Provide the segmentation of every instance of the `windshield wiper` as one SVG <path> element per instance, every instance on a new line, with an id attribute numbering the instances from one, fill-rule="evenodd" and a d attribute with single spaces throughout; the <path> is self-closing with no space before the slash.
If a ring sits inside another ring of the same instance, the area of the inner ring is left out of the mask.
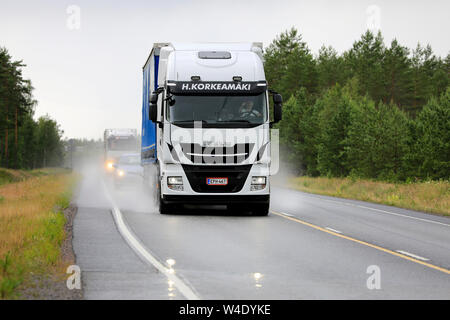
<path id="1" fill-rule="evenodd" d="M 179 121 L 174 121 L 171 123 L 175 125 L 177 124 L 190 123 L 199 122 L 201 121 L 203 125 L 204 124 L 208 124 L 209 123 L 205 120 L 178 120 Z"/>
<path id="2" fill-rule="evenodd" d="M 224 122 L 228 123 L 232 122 L 230 123 L 237 122 L 251 123 L 253 123 L 248 120 L 242 119 L 238 119 L 240 120 L 230 120 L 222 121 L 218 121 L 216 122 L 224 123 Z"/>

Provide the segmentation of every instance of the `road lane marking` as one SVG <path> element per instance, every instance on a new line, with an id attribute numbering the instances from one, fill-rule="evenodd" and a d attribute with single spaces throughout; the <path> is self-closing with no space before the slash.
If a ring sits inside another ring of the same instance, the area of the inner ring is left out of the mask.
<path id="1" fill-rule="evenodd" d="M 326 229 L 304 221 L 299 219 L 299 218 L 287 216 L 283 213 L 271 210 L 271 213 L 286 219 L 308 226 L 317 230 L 325 232 L 335 236 L 355 242 L 378 250 L 408 260 L 425 266 L 442 272 L 450 275 L 450 270 L 431 264 L 409 256 L 387 249 L 367 242 L 363 241 L 332 231 Z"/>
<path id="2" fill-rule="evenodd" d="M 446 224 L 441 222 L 425 219 L 401 214 L 395 213 L 389 211 L 373 208 L 360 205 L 355 205 L 355 206 L 366 209 L 376 211 L 385 213 L 397 216 L 399 216 L 416 220 L 419 220 L 425 222 L 437 224 L 445 226 L 450 227 L 450 224 Z"/>
<path id="3" fill-rule="evenodd" d="M 329 227 L 324 228 L 333 232 L 335 232 L 341 234 L 342 232 L 331 228 Z"/>
<path id="4" fill-rule="evenodd" d="M 413 254 L 402 250 L 395 250 L 400 253 L 414 258 L 417 259 L 424 261 L 429 261 L 429 259 Z"/>
<path id="5" fill-rule="evenodd" d="M 295 216 L 290 214 L 284 213 L 284 215 L 292 217 L 296 217 Z"/>
<path id="6" fill-rule="evenodd" d="M 375 208 L 345 202 L 341 201 L 334 200 L 322 198 L 322 197 L 311 196 L 302 194 L 301 196 L 304 196 L 310 198 L 316 199 L 320 199 L 325 201 L 330 202 L 341 204 L 349 206 L 357 207 L 374 211 L 402 217 L 421 221 L 450 227 L 450 224 L 448 224 L 437 221 L 421 218 L 406 215 L 392 212 Z M 359 201 L 361 200 L 356 200 Z M 407 210 L 409 209 L 404 209 Z"/>
<path id="7" fill-rule="evenodd" d="M 196 293 L 175 274 L 173 268 L 168 268 L 150 253 L 140 242 L 127 226 L 123 219 L 123 216 L 113 199 L 110 195 L 104 182 L 102 181 L 105 194 L 112 206 L 112 212 L 114 220 L 119 231 L 122 236 L 132 249 L 148 263 L 152 265 L 167 277 L 181 293 L 184 296 L 189 300 L 198 300 L 201 298 Z"/>

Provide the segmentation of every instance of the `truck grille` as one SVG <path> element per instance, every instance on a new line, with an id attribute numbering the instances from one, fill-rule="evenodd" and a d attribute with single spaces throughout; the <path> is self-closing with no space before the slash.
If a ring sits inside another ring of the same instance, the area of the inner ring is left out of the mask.
<path id="1" fill-rule="evenodd" d="M 182 165 L 184 171 L 192 189 L 196 192 L 207 193 L 220 193 L 239 192 L 242 188 L 249 174 L 252 165 L 228 166 L 215 166 Z M 206 179 L 212 177 L 224 177 L 228 178 L 228 185 L 207 185 Z"/>
<path id="2" fill-rule="evenodd" d="M 253 149 L 254 145 L 253 143 L 249 143 L 235 144 L 234 146 L 226 147 L 208 147 L 202 146 L 198 144 L 188 143 L 181 143 L 182 152 L 192 163 L 197 164 L 237 164 L 241 163 L 246 160 L 247 160 Z"/>

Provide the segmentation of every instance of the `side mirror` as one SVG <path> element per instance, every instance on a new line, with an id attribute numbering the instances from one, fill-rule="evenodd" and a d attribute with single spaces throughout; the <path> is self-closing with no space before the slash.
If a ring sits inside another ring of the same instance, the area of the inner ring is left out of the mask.
<path id="1" fill-rule="evenodd" d="M 155 103 L 151 103 L 149 106 L 149 118 L 152 122 L 156 123 L 157 121 L 157 104 Z"/>
<path id="2" fill-rule="evenodd" d="M 157 119 L 157 109 L 158 93 L 156 92 L 154 92 L 150 95 L 149 100 L 149 118 L 152 122 L 156 123 Z"/>
<path id="3" fill-rule="evenodd" d="M 157 104 L 158 98 L 158 94 L 154 93 L 153 92 L 150 96 L 149 100 L 150 104 Z"/>
<path id="4" fill-rule="evenodd" d="M 274 109 L 274 119 L 273 123 L 276 123 L 282 120 L 282 96 L 279 94 L 275 94 L 273 95 Z"/>
<path id="5" fill-rule="evenodd" d="M 273 100 L 274 104 L 278 104 L 281 105 L 282 103 L 282 96 L 279 94 L 275 93 L 273 96 Z"/>

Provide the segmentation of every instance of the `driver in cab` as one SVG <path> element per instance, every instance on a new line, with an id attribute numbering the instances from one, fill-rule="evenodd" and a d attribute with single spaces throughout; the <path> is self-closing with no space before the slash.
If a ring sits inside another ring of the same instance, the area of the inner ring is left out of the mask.
<path id="1" fill-rule="evenodd" d="M 258 118 L 262 116 L 261 112 L 260 112 L 254 108 L 254 104 L 253 101 L 246 101 L 242 103 L 240 108 L 239 109 L 239 114 L 240 118 Z"/>

